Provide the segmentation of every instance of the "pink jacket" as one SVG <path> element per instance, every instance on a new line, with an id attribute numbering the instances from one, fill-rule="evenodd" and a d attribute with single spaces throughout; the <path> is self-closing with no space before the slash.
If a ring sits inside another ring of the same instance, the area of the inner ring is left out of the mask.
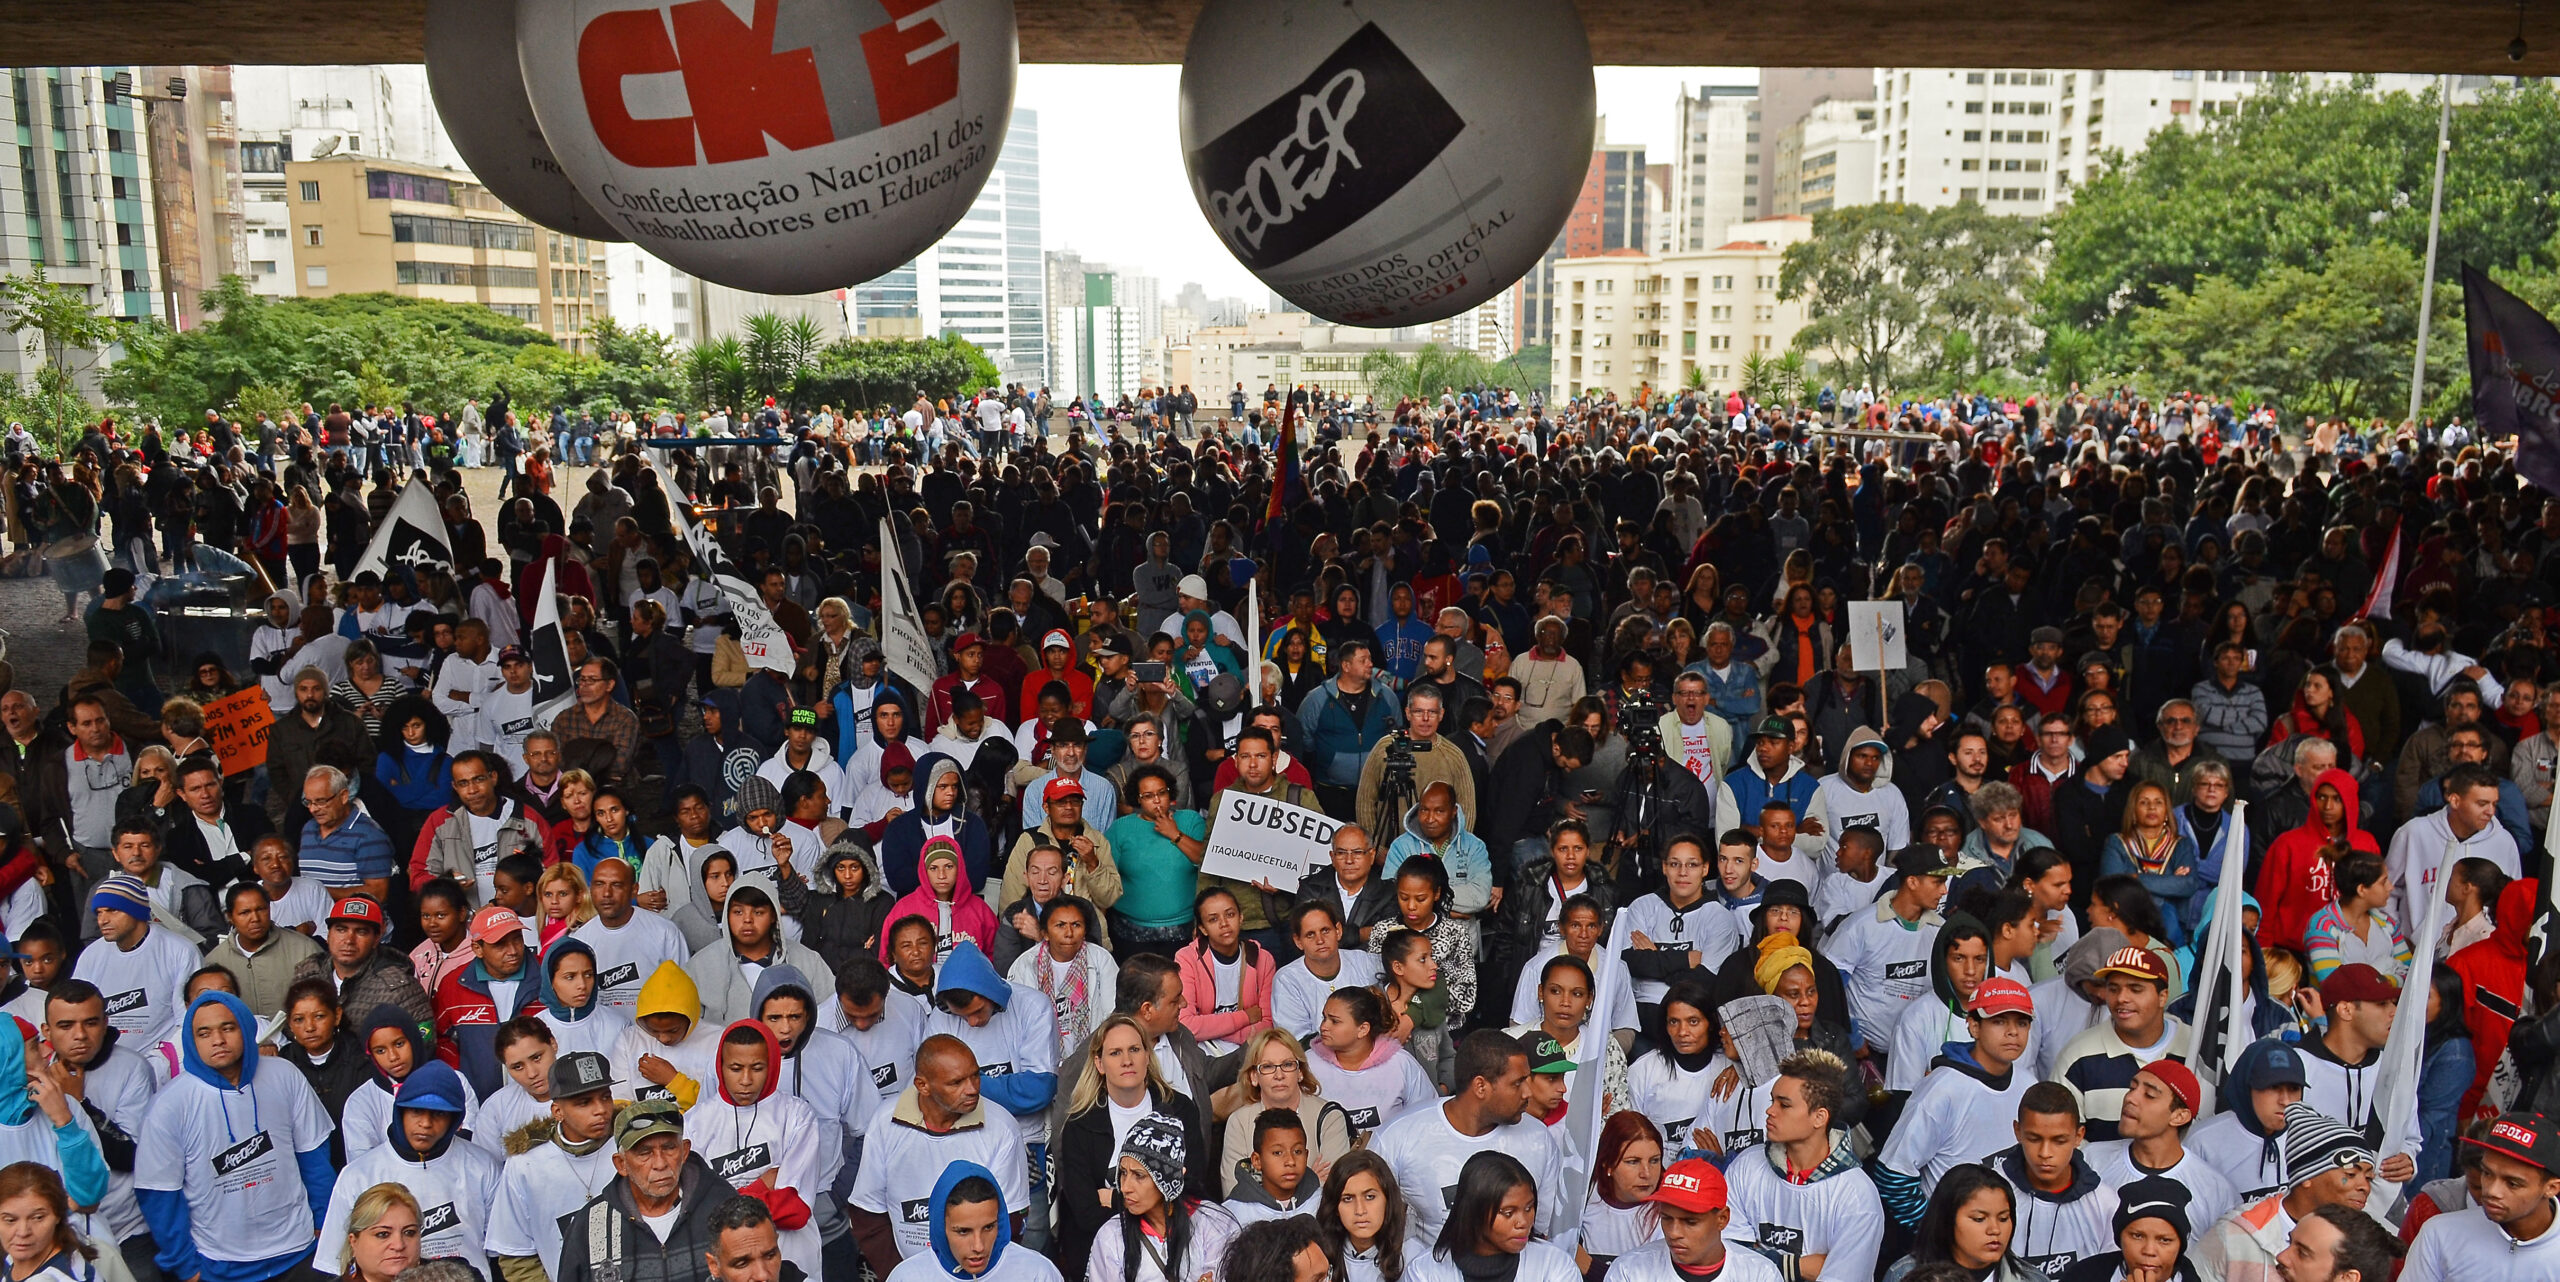
<path id="1" fill-rule="evenodd" d="M 1262 1030 L 1272 1026 L 1272 986 L 1275 968 L 1272 957 L 1249 940 L 1240 942 L 1242 964 L 1235 1007 L 1222 1011 L 1217 1009 L 1215 976 L 1209 946 L 1204 939 L 1197 939 L 1177 951 L 1176 959 L 1183 986 L 1185 1011 L 1180 1022 L 1197 1040 L 1221 1040 L 1240 1045 Z M 1259 1007 L 1260 1019 L 1247 1022 L 1241 1007 Z"/>

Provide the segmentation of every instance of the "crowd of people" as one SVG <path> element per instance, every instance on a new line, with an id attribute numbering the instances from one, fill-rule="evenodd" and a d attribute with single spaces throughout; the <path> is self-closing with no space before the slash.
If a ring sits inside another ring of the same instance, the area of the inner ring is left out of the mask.
<path id="1" fill-rule="evenodd" d="M 606 434 L 570 508 L 516 468 L 485 525 L 453 457 L 211 422 L 209 451 L 98 432 L 11 497 L 88 643 L 65 688 L 0 693 L 0 929 L 13 944 L 0 1001 L 0 1231 L 16 1280 L 256 1282 L 293 1275 L 540 1282 L 1000 1279 L 1700 1282 L 2356 1282 L 2560 1279 L 2560 968 L 2541 946 L 2560 711 L 2560 509 L 2459 428 L 2362 435 L 2200 400 L 1833 397 L 1793 413 L 1701 396 L 1557 403 L 1478 388 L 1384 406 L 1299 390 L 1204 405 L 1185 388 L 1051 426 L 1047 394 L 1014 387 L 855 420 L 767 405 L 739 443 Z M 1322 813 L 1331 835 L 1295 885 L 1202 870 L 1229 793 Z M 255 574 L 274 587 L 245 655 L 169 653 L 149 578 Z M 449 563 L 371 565 L 363 554 L 405 486 L 423 480 L 445 518 Z M 256 765 L 213 753 L 206 707 L 257 688 L 275 717 Z M 1851 603 L 1898 606 L 1899 667 L 1858 668 Z M 541 689 L 542 645 L 566 655 L 566 691 Z"/>

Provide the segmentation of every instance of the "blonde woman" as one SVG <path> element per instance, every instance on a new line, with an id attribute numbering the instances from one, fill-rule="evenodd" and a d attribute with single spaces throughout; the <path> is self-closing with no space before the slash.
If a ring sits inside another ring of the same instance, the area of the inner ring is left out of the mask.
<path id="1" fill-rule="evenodd" d="M 1302 1044 L 1290 1032 L 1274 1027 L 1255 1034 L 1245 1045 L 1236 1082 L 1222 1090 L 1217 1106 L 1226 1114 L 1218 1168 L 1220 1197 L 1231 1195 L 1252 1151 L 1256 1120 L 1267 1109 L 1293 1110 L 1300 1116 L 1308 1137 L 1309 1161 L 1313 1179 L 1327 1178 L 1334 1162 L 1353 1148 L 1352 1121 L 1343 1106 L 1323 1098 Z"/>
<path id="2" fill-rule="evenodd" d="M 563 861 L 544 870 L 536 885 L 540 946 L 546 951 L 556 939 L 595 917 L 586 876 L 573 861 Z"/>
<path id="3" fill-rule="evenodd" d="M 348 1231 L 345 1241 L 338 1245 L 339 1276 L 349 1282 L 390 1282 L 419 1261 L 422 1219 L 420 1206 L 406 1186 L 387 1182 L 370 1187 L 357 1197 L 348 1214 Z"/>
<path id="4" fill-rule="evenodd" d="M 1131 1014 L 1116 1013 L 1103 1020 L 1094 1034 L 1061 1119 L 1055 1121 L 1057 1166 L 1055 1235 L 1062 1259 L 1083 1259 L 1097 1233 L 1113 1222 L 1118 1178 L 1117 1154 L 1130 1129 L 1142 1118 L 1156 1114 L 1173 1119 L 1182 1131 L 1191 1169 L 1189 1183 L 1201 1191 L 1212 1187 L 1199 1105 L 1167 1084 L 1152 1051 L 1152 1040 Z"/>

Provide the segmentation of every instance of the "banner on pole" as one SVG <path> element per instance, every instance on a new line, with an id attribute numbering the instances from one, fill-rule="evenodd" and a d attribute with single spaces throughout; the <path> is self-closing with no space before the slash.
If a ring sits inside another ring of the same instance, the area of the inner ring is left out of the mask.
<path id="1" fill-rule="evenodd" d="M 1328 861 L 1330 840 L 1341 823 L 1319 812 L 1230 788 L 1222 792 L 1199 871 L 1247 883 L 1266 882 L 1279 889 L 1293 891 L 1310 868 Z"/>
<path id="2" fill-rule="evenodd" d="M 537 722 L 546 726 L 555 715 L 575 703 L 575 675 L 571 668 L 558 606 L 558 559 L 546 562 L 544 585 L 537 602 L 533 628 L 527 637 L 527 647 L 534 666 L 534 712 Z"/>
<path id="3" fill-rule="evenodd" d="M 786 631 L 776 622 L 756 589 L 743 580 L 727 574 L 720 574 L 715 581 L 728 601 L 740 628 L 740 645 L 750 667 L 777 671 L 787 676 L 795 670 L 793 645 Z"/>
<path id="4" fill-rule="evenodd" d="M 1899 671 L 1908 667 L 1908 655 L 1904 603 L 1897 601 L 1867 601 L 1848 603 L 1848 623 L 1853 666 L 1861 671 L 1878 672 Z"/>
<path id="5" fill-rule="evenodd" d="M 242 774 L 265 764 L 274 715 L 264 689 L 255 687 L 231 694 L 204 707 L 205 735 L 226 776 Z"/>
<path id="6" fill-rule="evenodd" d="M 2560 495 L 2560 326 L 2468 264 L 2464 265 L 2463 280 L 2477 437 L 2486 444 L 2514 436 L 2516 471 L 2548 494 Z"/>
<path id="7" fill-rule="evenodd" d="M 892 518 L 882 517 L 879 533 L 881 556 L 881 604 L 879 622 L 886 669 L 905 678 L 919 691 L 930 690 L 939 673 L 934 647 L 921 622 L 920 601 L 905 565 L 901 546 Z"/>
<path id="8" fill-rule="evenodd" d="M 433 569 L 450 574 L 455 571 L 451 534 L 434 496 L 423 480 L 413 480 L 400 494 L 378 528 L 354 570 L 357 575 L 369 571 L 388 577 L 405 568 L 413 573 Z"/>

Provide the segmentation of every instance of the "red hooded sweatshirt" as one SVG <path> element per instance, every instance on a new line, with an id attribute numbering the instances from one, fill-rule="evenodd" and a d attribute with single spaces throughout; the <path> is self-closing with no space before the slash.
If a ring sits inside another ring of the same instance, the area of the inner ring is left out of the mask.
<path id="1" fill-rule="evenodd" d="M 2319 854 L 2321 847 L 2340 838 L 2321 825 L 2317 800 L 2319 788 L 2336 788 L 2344 805 L 2345 842 L 2354 850 L 2379 855 L 2382 847 L 2370 833 L 2356 827 L 2361 796 L 2354 776 L 2335 768 L 2320 773 L 2313 787 L 2313 805 L 2303 824 L 2278 836 L 2268 850 L 2255 892 L 2263 915 L 2257 941 L 2263 946 L 2281 945 L 2307 955 L 2303 934 L 2312 915 L 2336 899 L 2332 870 Z"/>
<path id="2" fill-rule="evenodd" d="M 2461 1099 L 2459 1117 L 2465 1124 L 2476 1115 L 2484 1089 L 2509 1041 L 2512 1028 L 2520 1017 L 2527 980 L 2527 935 L 2541 896 L 2536 878 L 2512 880 L 2502 892 L 2493 911 L 2495 925 L 2492 936 L 2456 951 L 2445 963 L 2464 979 L 2472 992 L 2464 1015 L 2474 1043 L 2475 1079 Z"/>
<path id="3" fill-rule="evenodd" d="M 960 858 L 958 843 L 947 837 L 927 838 L 917 858 L 918 887 L 894 902 L 889 917 L 890 926 L 910 915 L 921 917 L 936 930 L 937 958 L 948 954 L 958 941 L 969 940 L 992 956 L 997 930 L 996 917 L 968 880 L 965 857 L 960 859 L 961 873 L 954 885 L 947 931 L 943 926 L 939 901 L 935 900 L 927 870 L 931 859 L 938 850 L 949 849 L 954 858 Z M 888 961 L 894 929 L 883 932 L 880 947 L 881 960 Z"/>

